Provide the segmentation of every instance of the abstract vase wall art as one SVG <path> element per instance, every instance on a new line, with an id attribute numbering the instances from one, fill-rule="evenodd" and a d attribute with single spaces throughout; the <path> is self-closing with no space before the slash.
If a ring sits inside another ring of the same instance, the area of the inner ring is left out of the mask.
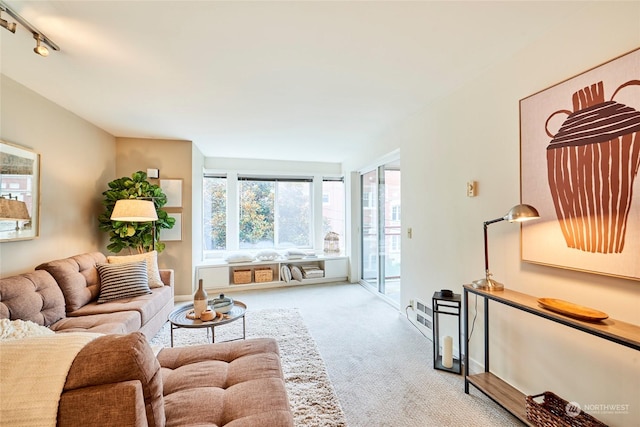
<path id="1" fill-rule="evenodd" d="M 536 224 L 524 224 L 522 228 L 522 258 L 526 261 L 640 280 L 640 185 L 637 176 L 640 165 L 640 50 L 636 50 L 520 101 L 522 200 L 537 207 L 543 219 Z"/>

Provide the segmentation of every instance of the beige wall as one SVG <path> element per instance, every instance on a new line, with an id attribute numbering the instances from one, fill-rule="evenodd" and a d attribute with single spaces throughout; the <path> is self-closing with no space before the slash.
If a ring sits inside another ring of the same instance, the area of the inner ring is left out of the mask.
<path id="1" fill-rule="evenodd" d="M 101 210 L 101 193 L 115 176 L 115 138 L 109 134 L 5 76 L 0 74 L 0 139 L 35 150 L 41 155 L 41 195 L 40 236 L 33 240 L 0 243 L 0 277 L 31 271 L 39 263 L 88 251 L 103 251 L 106 244 L 106 234 L 98 230 L 97 217 Z"/>
<path id="2" fill-rule="evenodd" d="M 576 13 L 514 56 L 496 64 L 483 75 L 473 76 L 470 82 L 373 142 L 368 152 L 380 155 L 401 148 L 403 229 L 413 228 L 413 239 L 404 239 L 402 246 L 402 307 L 417 298 L 430 303 L 433 292 L 446 287 L 461 293 L 463 284 L 482 277 L 484 268 L 482 222 L 499 217 L 520 200 L 519 181 L 519 100 L 561 81 L 640 46 L 640 2 L 595 2 L 576 4 Z M 593 414 L 612 426 L 640 425 L 640 358 L 638 352 L 511 309 L 495 306 L 491 311 L 491 369 L 528 395 L 550 390 L 570 401 L 586 404 L 612 404 L 629 405 L 627 414 Z M 555 297 L 599 309 L 620 320 L 640 325 L 640 282 L 529 264 L 520 261 L 518 226 L 500 222 L 489 229 L 490 267 L 496 278 L 510 288 L 540 297 Z M 482 317 L 481 313 L 477 320 L 470 353 L 476 370 L 482 365 Z M 466 198 L 465 183 L 470 180 L 478 181 L 479 195 L 474 198 Z M 356 170 L 371 161 L 370 157 L 354 159 L 344 165 L 346 171 Z"/>
<path id="3" fill-rule="evenodd" d="M 116 138 L 116 173 L 117 177 L 129 176 L 133 173 L 140 170 L 145 172 L 150 168 L 156 168 L 160 170 L 160 179 L 182 179 L 182 208 L 166 208 L 167 212 L 182 212 L 182 241 L 167 241 L 165 250 L 159 254 L 158 262 L 161 268 L 171 268 L 175 270 L 175 292 L 177 296 L 186 295 L 190 296 L 193 292 L 193 253 L 192 249 L 193 241 L 193 205 L 192 190 L 193 186 L 192 163 L 192 141 L 128 138 Z M 159 184 L 159 180 L 149 179 L 151 183 Z"/>
<path id="4" fill-rule="evenodd" d="M 183 208 L 169 211 L 182 212 L 183 238 L 182 242 L 166 242 L 166 249 L 159 257 L 160 267 L 176 269 L 176 294 L 189 296 L 193 293 L 192 226 L 193 215 L 192 202 L 192 178 L 203 169 L 192 170 L 192 156 L 197 159 L 199 152 L 190 141 L 116 138 L 16 82 L 2 74 L 1 79 L 0 140 L 34 149 L 41 155 L 41 197 L 40 236 L 33 240 L 0 243 L 0 277 L 31 271 L 39 263 L 88 251 L 100 251 L 107 254 L 108 235 L 98 230 L 97 217 L 102 210 L 102 192 L 106 190 L 108 182 L 118 177 L 131 175 L 135 171 L 150 168 L 160 168 L 161 178 L 183 178 Z"/>

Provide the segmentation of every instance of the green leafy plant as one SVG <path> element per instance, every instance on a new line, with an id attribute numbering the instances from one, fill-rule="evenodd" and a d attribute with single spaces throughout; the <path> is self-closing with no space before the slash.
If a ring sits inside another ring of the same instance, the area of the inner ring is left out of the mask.
<path id="1" fill-rule="evenodd" d="M 109 189 L 101 193 L 104 197 L 103 204 L 106 210 L 98 216 L 99 229 L 109 233 L 111 243 L 106 247 L 110 252 L 117 253 L 127 248 L 131 252 L 137 251 L 139 253 L 151 251 L 155 240 L 155 249 L 159 252 L 164 250 L 165 244 L 158 240 L 160 229 L 171 229 L 175 223 L 175 219 L 170 217 L 162 208 L 167 202 L 166 196 L 159 186 L 148 182 L 146 172 L 139 171 L 134 173 L 129 177 L 124 177 L 108 182 Z M 158 219 L 155 223 L 155 237 L 153 223 L 149 222 L 136 222 L 114 221 L 110 219 L 116 202 L 122 199 L 145 199 L 154 201 Z"/>

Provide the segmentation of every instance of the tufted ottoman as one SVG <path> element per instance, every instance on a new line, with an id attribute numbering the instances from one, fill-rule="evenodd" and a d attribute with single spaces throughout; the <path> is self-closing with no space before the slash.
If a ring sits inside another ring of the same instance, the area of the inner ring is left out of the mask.
<path id="1" fill-rule="evenodd" d="M 157 357 L 161 367 L 166 425 L 171 426 L 204 425 L 237 427 L 244 426 L 293 426 L 293 420 L 283 379 L 277 342 L 272 339 L 262 338 L 249 340 L 185 347 L 163 349 Z"/>
<path id="2" fill-rule="evenodd" d="M 283 379 L 277 342 L 273 339 L 263 338 L 186 347 L 162 349 L 157 357 L 141 332 L 100 336 L 89 343 L 77 354 L 68 373 L 58 409 L 58 427 L 93 425 L 149 427 L 177 426 L 246 427 L 293 427 L 293 419 Z"/>

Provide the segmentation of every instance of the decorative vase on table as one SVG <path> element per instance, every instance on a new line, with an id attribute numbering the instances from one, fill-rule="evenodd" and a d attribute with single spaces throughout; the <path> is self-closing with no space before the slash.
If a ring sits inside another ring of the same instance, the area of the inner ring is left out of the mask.
<path id="1" fill-rule="evenodd" d="M 200 279 L 197 291 L 195 292 L 193 300 L 195 317 L 198 319 L 201 317 L 201 313 L 207 309 L 208 302 L 207 301 L 208 296 L 206 292 L 203 287 L 203 281 L 204 280 Z"/>

